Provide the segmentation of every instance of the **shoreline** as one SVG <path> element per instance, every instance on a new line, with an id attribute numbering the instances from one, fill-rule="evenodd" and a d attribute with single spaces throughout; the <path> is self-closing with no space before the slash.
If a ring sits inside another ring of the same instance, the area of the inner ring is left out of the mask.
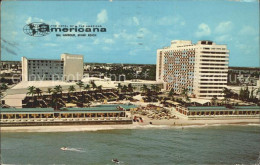
<path id="1" fill-rule="evenodd" d="M 95 131 L 116 130 L 137 129 L 171 129 L 175 128 L 180 129 L 192 127 L 205 127 L 218 126 L 231 125 L 236 126 L 234 125 L 251 126 L 260 126 L 260 120 L 258 119 L 245 119 L 223 120 L 191 120 L 179 119 L 175 119 L 173 120 L 144 120 L 144 122 L 143 123 L 139 123 L 135 122 L 133 124 L 115 125 L 72 125 L 50 126 L 28 126 L 6 127 L 0 127 L 1 133 L 4 132 L 72 132 Z M 150 121 L 154 124 L 149 124 Z"/>

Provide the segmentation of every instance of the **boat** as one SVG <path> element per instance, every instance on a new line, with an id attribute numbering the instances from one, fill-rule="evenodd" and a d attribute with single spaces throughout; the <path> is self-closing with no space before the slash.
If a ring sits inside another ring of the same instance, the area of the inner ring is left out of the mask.
<path id="1" fill-rule="evenodd" d="M 116 163 L 120 163 L 118 159 L 112 159 L 112 162 Z"/>
<path id="2" fill-rule="evenodd" d="M 64 151 L 69 149 L 66 147 L 61 147 L 60 149 Z"/>

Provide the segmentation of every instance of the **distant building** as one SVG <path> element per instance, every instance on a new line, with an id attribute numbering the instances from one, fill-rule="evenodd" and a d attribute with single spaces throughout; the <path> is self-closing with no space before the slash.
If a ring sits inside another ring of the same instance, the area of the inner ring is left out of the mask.
<path id="1" fill-rule="evenodd" d="M 64 80 L 67 81 L 74 81 L 81 80 L 83 77 L 83 56 L 81 55 L 61 54 L 61 59 L 64 63 L 64 70 L 63 68 Z"/>
<path id="2" fill-rule="evenodd" d="M 157 86 L 160 92 L 162 88 L 163 90 L 163 83 L 161 82 L 156 81 L 142 80 L 134 80 L 130 81 L 124 81 L 120 82 L 121 87 L 122 86 L 126 85 L 127 87 L 130 83 L 132 87 L 133 87 L 134 91 L 142 91 L 142 87 L 145 85 L 147 88 L 152 90 L 152 86 Z"/>
<path id="3" fill-rule="evenodd" d="M 82 55 L 78 55 L 62 54 L 61 56 L 61 60 L 39 59 L 32 59 L 24 57 L 22 57 L 22 81 L 46 81 L 55 80 L 74 81 L 81 80 L 83 76 L 83 57 Z"/>
<path id="4" fill-rule="evenodd" d="M 223 97 L 223 93 L 222 92 L 223 88 L 227 86 L 227 78 L 229 58 L 229 51 L 226 45 L 218 45 L 211 41 L 200 41 L 196 44 L 192 44 L 192 41 L 175 40 L 171 42 L 171 46 L 160 49 L 157 50 L 156 80 L 165 83 L 166 90 L 171 90 L 172 88 L 175 92 L 180 94 L 185 87 L 188 91 L 188 94 L 196 97 L 201 98 Z"/>

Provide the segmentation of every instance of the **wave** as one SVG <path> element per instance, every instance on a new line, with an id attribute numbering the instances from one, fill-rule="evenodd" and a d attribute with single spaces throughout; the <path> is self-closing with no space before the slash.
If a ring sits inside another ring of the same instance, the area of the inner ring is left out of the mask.
<path id="1" fill-rule="evenodd" d="M 2 127 L 1 132 L 78 132 L 93 131 L 112 130 L 116 130 L 137 129 L 174 129 L 195 128 L 210 127 L 227 126 L 231 126 L 229 125 L 236 126 L 255 126 L 259 127 L 260 125 L 260 124 L 256 123 L 232 123 L 226 124 L 228 123 L 215 124 L 211 123 L 213 124 L 200 124 L 184 125 L 186 124 L 180 125 L 138 125 L 134 124 L 130 125 L 95 125 L 81 126 L 83 125 L 77 126 L 51 126 L 43 127 L 39 126 L 31 127 L 17 127 L 3 128 Z"/>
<path id="2" fill-rule="evenodd" d="M 66 151 L 70 151 L 79 152 L 87 152 L 85 151 L 81 148 L 73 148 L 67 147 Z"/>

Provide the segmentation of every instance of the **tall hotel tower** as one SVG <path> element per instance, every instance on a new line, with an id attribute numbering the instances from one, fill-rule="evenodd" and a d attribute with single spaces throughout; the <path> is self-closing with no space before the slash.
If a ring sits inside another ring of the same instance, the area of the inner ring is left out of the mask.
<path id="1" fill-rule="evenodd" d="M 173 40 L 170 47 L 166 47 L 162 49 L 158 49 L 157 52 L 156 81 L 164 82 L 166 90 L 170 90 L 173 89 L 175 93 L 180 94 L 183 89 L 187 89 L 189 95 L 192 95 L 198 98 L 205 98 L 210 99 L 215 96 L 219 98 L 223 98 L 223 88 L 227 86 L 227 77 L 229 58 L 229 51 L 226 45 L 217 45 L 211 41 L 200 41 L 196 44 L 192 44 L 192 41 L 180 40 Z"/>

